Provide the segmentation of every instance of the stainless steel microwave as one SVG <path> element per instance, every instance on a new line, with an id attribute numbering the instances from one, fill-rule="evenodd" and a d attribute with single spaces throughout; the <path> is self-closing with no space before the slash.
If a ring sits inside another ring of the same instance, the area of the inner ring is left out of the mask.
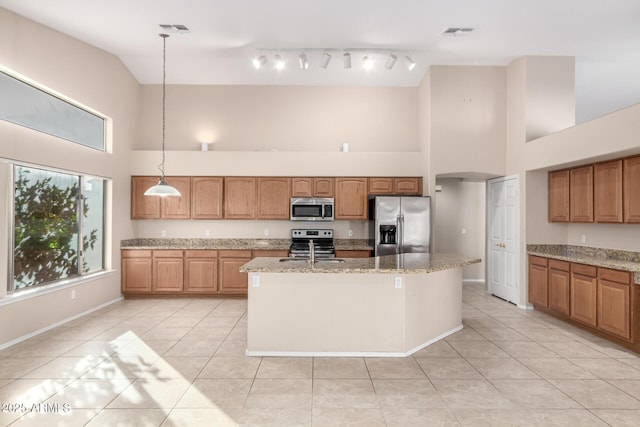
<path id="1" fill-rule="evenodd" d="M 290 220 L 295 221 L 334 221 L 334 198 L 310 198 L 304 197 L 302 198 L 291 198 Z"/>

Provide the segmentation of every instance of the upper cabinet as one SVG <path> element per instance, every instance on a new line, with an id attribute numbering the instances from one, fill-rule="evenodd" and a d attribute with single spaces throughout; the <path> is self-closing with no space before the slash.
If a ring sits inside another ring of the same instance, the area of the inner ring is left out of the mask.
<path id="1" fill-rule="evenodd" d="M 382 195 L 386 194 L 405 195 L 422 195 L 421 178 L 415 177 L 405 177 L 399 178 L 393 177 L 377 177 L 375 178 L 369 178 L 369 185 L 368 190 L 369 194 Z"/>
<path id="2" fill-rule="evenodd" d="M 180 191 L 181 196 L 173 197 L 144 196 L 144 192 L 150 187 L 157 184 L 159 179 L 158 177 L 141 176 L 134 176 L 131 180 L 131 219 L 186 219 L 190 218 L 191 182 L 191 177 L 166 177 L 166 182 Z"/>
<path id="3" fill-rule="evenodd" d="M 640 223 L 640 155 L 563 170 L 548 172 L 548 222 L 609 223 Z"/>
<path id="4" fill-rule="evenodd" d="M 334 197 L 334 178 L 330 177 L 319 178 L 303 177 L 291 178 L 291 197 L 322 197 L 327 198 Z"/>
<path id="5" fill-rule="evenodd" d="M 623 160 L 609 161 L 611 162 L 598 163 L 594 165 L 594 216 L 595 222 L 604 223 L 621 223 L 623 220 L 623 191 L 622 187 L 623 175 Z"/>
<path id="6" fill-rule="evenodd" d="M 256 195 L 257 189 L 256 182 L 256 178 L 250 177 L 227 177 L 224 181 L 224 219 L 256 219 Z"/>
<path id="7" fill-rule="evenodd" d="M 192 177 L 192 183 L 191 206 L 191 218 L 196 219 L 223 219 L 223 177 Z"/>
<path id="8" fill-rule="evenodd" d="M 593 222 L 593 165 L 570 169 L 570 218 L 571 222 L 581 222 L 588 223 Z"/>
<path id="9" fill-rule="evenodd" d="M 336 178 L 335 195 L 335 214 L 334 218 L 337 220 L 366 220 L 368 216 L 367 208 L 368 204 L 368 182 L 367 178 Z"/>
<path id="10" fill-rule="evenodd" d="M 291 179 L 280 177 L 262 177 L 257 179 L 257 219 L 289 219 L 290 215 L 290 207 Z"/>
<path id="11" fill-rule="evenodd" d="M 629 223 L 640 223 L 640 156 L 633 157 L 624 159 L 623 166 L 623 184 L 624 218 L 624 222 Z"/>
<path id="12" fill-rule="evenodd" d="M 569 222 L 570 218 L 569 213 L 569 208 L 570 204 L 569 200 L 570 192 L 570 170 L 561 170 L 548 173 L 548 222 Z"/>

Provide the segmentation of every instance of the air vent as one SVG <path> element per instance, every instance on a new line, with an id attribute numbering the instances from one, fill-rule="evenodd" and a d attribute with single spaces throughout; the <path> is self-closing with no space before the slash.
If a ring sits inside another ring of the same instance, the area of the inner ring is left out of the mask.
<path id="1" fill-rule="evenodd" d="M 182 34 L 191 33 L 190 29 L 186 26 L 181 24 L 162 24 L 158 25 L 162 28 L 162 30 L 168 33 L 178 33 Z"/>
<path id="2" fill-rule="evenodd" d="M 447 36 L 462 36 L 470 33 L 475 30 L 473 29 L 475 28 L 467 27 L 452 27 L 445 29 L 442 34 L 442 35 Z"/>

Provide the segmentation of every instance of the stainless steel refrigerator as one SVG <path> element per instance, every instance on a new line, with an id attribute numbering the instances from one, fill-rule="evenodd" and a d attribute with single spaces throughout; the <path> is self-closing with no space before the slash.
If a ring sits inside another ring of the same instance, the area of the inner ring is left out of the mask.
<path id="1" fill-rule="evenodd" d="M 374 249 L 375 256 L 390 255 L 405 253 L 430 253 L 430 197 L 424 196 L 371 196 L 369 200 L 369 240 Z"/>

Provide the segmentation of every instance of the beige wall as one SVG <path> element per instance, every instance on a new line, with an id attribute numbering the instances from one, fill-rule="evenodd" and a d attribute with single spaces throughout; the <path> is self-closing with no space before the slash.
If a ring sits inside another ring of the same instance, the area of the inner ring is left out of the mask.
<path id="1" fill-rule="evenodd" d="M 338 151 L 344 142 L 349 143 L 352 151 L 381 152 L 419 150 L 417 132 L 417 88 L 385 87 L 320 87 L 290 86 L 179 86 L 169 85 L 167 89 L 166 130 L 166 147 L 171 150 L 189 150 L 198 148 L 200 142 L 215 142 L 212 149 L 223 151 Z M 135 149 L 158 149 L 161 138 L 161 85 L 145 85 L 142 90 L 142 113 L 140 123 L 140 137 Z"/>
<path id="2" fill-rule="evenodd" d="M 482 259 L 481 263 L 467 266 L 463 268 L 463 279 L 470 281 L 485 281 L 485 233 L 486 224 L 485 220 L 486 204 L 486 183 L 452 178 L 438 178 L 435 183 L 440 186 L 442 190 L 435 193 L 435 219 L 434 229 L 438 243 L 438 252 L 454 252 Z"/>
<path id="3" fill-rule="evenodd" d="M 107 177 L 113 180 L 109 192 L 113 195 L 107 220 L 107 232 L 109 244 L 106 255 L 109 266 L 119 270 L 119 243 L 121 239 L 133 237 L 132 223 L 129 219 L 129 186 L 128 155 L 137 135 L 137 119 L 140 107 L 140 87 L 118 59 L 114 56 L 4 10 L 0 8 L 0 65 L 54 90 L 111 118 L 114 125 L 110 132 L 114 141 L 112 153 L 103 153 L 5 122 L 0 122 L 0 158 L 14 160 Z M 0 345 L 74 316 L 120 297 L 120 280 L 119 271 L 109 274 L 49 293 L 22 300 L 9 305 L 0 305 L 0 324 L 12 326 L 0 329 Z M 7 165 L 0 172 L 0 199 L 7 200 L 11 190 L 7 178 Z M 9 247 L 7 233 L 0 233 L 0 247 Z M 0 220 L 5 228 L 9 213 L 4 208 Z M 71 290 L 76 290 L 76 298 L 72 300 L 70 296 Z"/>

